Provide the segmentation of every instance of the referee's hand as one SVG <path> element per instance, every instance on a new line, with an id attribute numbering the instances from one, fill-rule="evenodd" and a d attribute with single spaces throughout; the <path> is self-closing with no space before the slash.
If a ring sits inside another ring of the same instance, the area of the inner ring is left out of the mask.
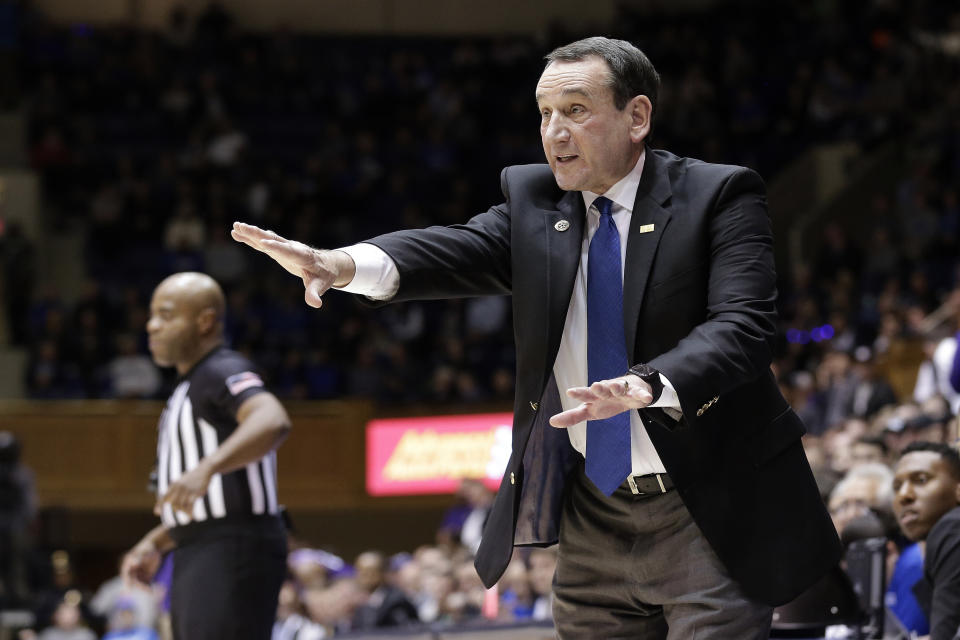
<path id="1" fill-rule="evenodd" d="M 158 497 L 154 510 L 155 514 L 160 515 L 163 506 L 166 502 L 176 511 L 180 511 L 192 517 L 195 503 L 206 494 L 212 476 L 205 465 L 201 464 L 183 475 L 170 485 L 166 493 Z"/>
<path id="2" fill-rule="evenodd" d="M 304 297 L 307 304 L 317 309 L 322 306 L 321 296 L 332 287 L 344 287 L 352 281 L 356 271 L 356 266 L 350 256 L 345 252 L 316 249 L 297 241 L 284 238 L 269 230 L 265 230 L 242 222 L 234 222 L 231 232 L 232 238 L 265 254 L 279 264 L 290 273 L 302 279 L 305 289 Z"/>
<path id="3" fill-rule="evenodd" d="M 127 553 L 124 557 L 121 569 L 121 575 L 126 586 L 130 587 L 137 586 L 149 586 L 152 579 L 160 567 L 161 555 L 153 544 L 148 542 L 141 542 Z"/>

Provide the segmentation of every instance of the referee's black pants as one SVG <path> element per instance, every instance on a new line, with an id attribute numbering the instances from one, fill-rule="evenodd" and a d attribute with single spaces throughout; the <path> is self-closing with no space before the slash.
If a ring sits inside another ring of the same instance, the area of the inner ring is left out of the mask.
<path id="1" fill-rule="evenodd" d="M 286 536 L 279 518 L 266 518 L 250 523 L 213 523 L 187 536 L 177 536 L 171 592 L 171 614 L 174 640 L 269 640 L 276 613 L 279 591 L 286 573 Z"/>

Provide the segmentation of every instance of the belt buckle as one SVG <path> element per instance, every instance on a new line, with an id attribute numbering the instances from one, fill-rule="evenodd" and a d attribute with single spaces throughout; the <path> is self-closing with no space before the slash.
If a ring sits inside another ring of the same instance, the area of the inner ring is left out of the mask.
<path id="1" fill-rule="evenodd" d="M 628 475 L 627 481 L 632 493 L 635 495 L 642 495 L 643 493 L 638 489 L 634 475 Z"/>

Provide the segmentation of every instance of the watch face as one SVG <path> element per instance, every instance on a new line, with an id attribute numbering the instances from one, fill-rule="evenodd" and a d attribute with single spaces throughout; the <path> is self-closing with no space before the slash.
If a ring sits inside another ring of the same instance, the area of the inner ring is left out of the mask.
<path id="1" fill-rule="evenodd" d="M 645 364 L 641 364 L 631 368 L 631 371 L 642 378 L 645 378 L 653 375 L 656 372 L 649 365 Z"/>

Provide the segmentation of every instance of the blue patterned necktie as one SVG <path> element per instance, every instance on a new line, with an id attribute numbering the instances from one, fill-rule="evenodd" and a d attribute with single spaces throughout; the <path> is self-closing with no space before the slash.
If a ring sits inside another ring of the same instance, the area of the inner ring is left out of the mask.
<path id="1" fill-rule="evenodd" d="M 626 350 L 623 317 L 623 304 L 620 236 L 611 215 L 612 201 L 602 196 L 593 201 L 600 214 L 599 226 L 590 243 L 588 257 L 587 299 L 588 333 L 588 384 L 621 376 L 626 372 L 629 366 Z M 604 495 L 611 495 L 631 472 L 631 450 L 630 415 L 627 411 L 606 419 L 588 421 L 585 463 L 586 475 Z"/>

